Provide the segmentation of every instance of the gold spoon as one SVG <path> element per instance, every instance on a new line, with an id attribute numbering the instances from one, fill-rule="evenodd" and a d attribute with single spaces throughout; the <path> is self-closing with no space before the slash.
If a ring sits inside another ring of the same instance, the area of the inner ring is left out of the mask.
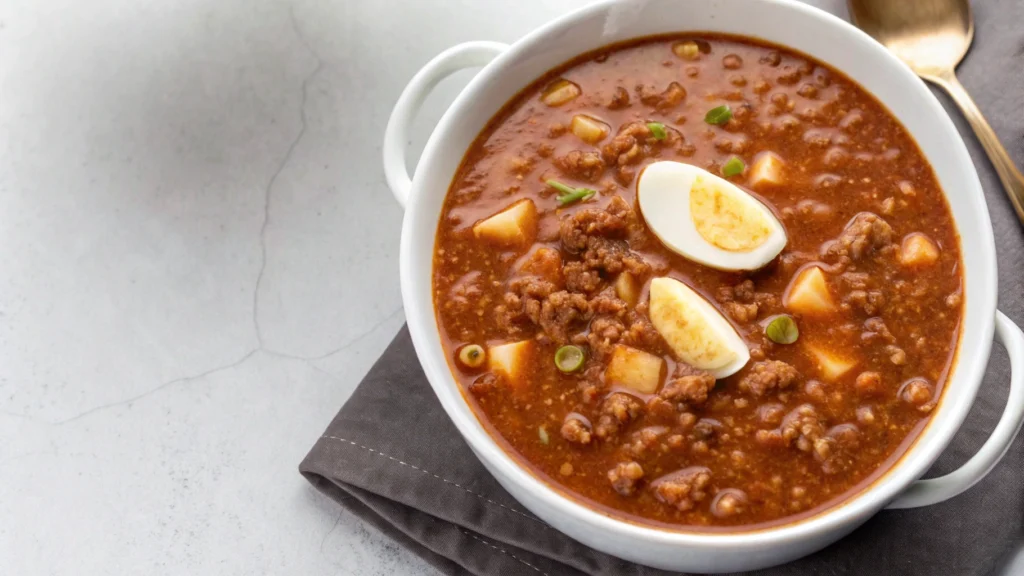
<path id="1" fill-rule="evenodd" d="M 1024 223 L 1024 177 L 1014 165 L 1007 152 L 977 106 L 957 79 L 954 70 L 969 49 L 974 33 L 973 18 L 967 0 L 848 0 L 849 9 L 854 23 L 885 46 L 921 77 L 945 89 L 961 109 L 988 155 L 1022 223 Z"/>

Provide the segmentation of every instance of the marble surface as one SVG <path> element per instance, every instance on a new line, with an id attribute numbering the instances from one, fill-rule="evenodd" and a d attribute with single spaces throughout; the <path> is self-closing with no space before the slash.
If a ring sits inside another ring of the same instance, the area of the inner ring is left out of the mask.
<path id="1" fill-rule="evenodd" d="M 397 268 L 400 210 L 387 190 L 380 166 L 380 140 L 391 107 L 408 78 L 433 55 L 462 40 L 513 40 L 552 17 L 583 4 L 585 0 L 299 0 L 141 1 L 0 0 L 0 382 L 0 574 L 433 574 L 425 563 L 319 496 L 297 473 L 297 464 L 403 322 Z M 470 74 L 460 74 L 443 83 L 428 101 L 409 147 L 414 161 L 434 122 Z M 842 0 L 815 2 L 842 14 Z"/>

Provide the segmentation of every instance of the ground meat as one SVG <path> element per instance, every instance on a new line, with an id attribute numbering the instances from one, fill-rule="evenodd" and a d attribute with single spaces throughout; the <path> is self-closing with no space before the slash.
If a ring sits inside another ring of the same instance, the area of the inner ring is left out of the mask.
<path id="1" fill-rule="evenodd" d="M 482 273 L 478 271 L 471 271 L 461 277 L 453 283 L 449 291 L 448 297 L 448 301 L 461 312 L 466 312 L 478 304 L 479 299 L 483 294 L 483 290 L 481 285 L 483 281 Z"/>
<path id="2" fill-rule="evenodd" d="M 813 405 L 805 404 L 796 408 L 785 416 L 779 428 L 772 430 L 759 430 L 755 436 L 756 441 L 767 446 L 784 447 L 794 445 L 802 451 L 809 452 L 813 447 L 816 440 L 820 439 L 824 432 L 823 424 Z"/>
<path id="3" fill-rule="evenodd" d="M 755 363 L 747 373 L 740 380 L 738 385 L 741 390 L 751 393 L 756 397 L 760 397 L 774 389 L 782 390 L 791 386 L 799 378 L 799 373 L 792 366 L 781 361 L 767 360 Z"/>
<path id="4" fill-rule="evenodd" d="M 524 325 L 532 324 L 541 328 L 545 335 L 553 341 L 560 344 L 568 342 L 570 332 L 573 326 L 588 321 L 591 315 L 588 299 L 583 295 L 560 290 L 556 291 L 553 283 L 534 277 L 525 277 L 512 280 L 504 297 L 504 303 L 496 307 L 496 317 L 498 324 L 510 334 L 521 332 Z"/>
<path id="5" fill-rule="evenodd" d="M 625 330 L 624 324 L 619 320 L 613 317 L 597 317 L 591 323 L 589 332 L 585 337 L 586 342 L 589 346 L 595 357 L 601 360 L 611 353 L 615 345 L 621 338 L 622 334 Z"/>
<path id="6" fill-rule="evenodd" d="M 566 263 L 562 270 L 565 280 L 565 285 L 568 291 L 576 293 L 590 294 L 597 291 L 602 286 L 602 278 L 597 270 L 589 269 L 581 262 L 574 262 Z"/>
<path id="7" fill-rule="evenodd" d="M 883 320 L 877 316 L 866 320 L 863 326 L 864 331 L 861 334 L 861 340 L 866 344 L 872 344 L 878 342 L 886 343 L 881 352 L 893 364 L 899 366 L 904 365 L 907 360 L 907 356 L 904 350 L 896 344 L 896 338 L 887 327 Z"/>
<path id="8" fill-rule="evenodd" d="M 616 88 L 607 106 L 609 109 L 616 110 L 628 107 L 630 103 L 630 99 L 629 92 L 622 86 Z"/>
<path id="9" fill-rule="evenodd" d="M 847 307 L 859 310 L 870 316 L 878 314 L 884 306 L 886 299 L 883 291 L 875 287 L 873 280 L 867 273 L 859 272 L 846 272 L 838 276 L 840 283 L 844 289 L 843 303 Z"/>
<path id="10" fill-rule="evenodd" d="M 868 212 L 864 212 L 857 215 L 846 227 L 836 240 L 828 244 L 825 250 L 825 257 L 847 258 L 854 261 L 859 260 L 876 252 L 892 252 L 896 250 L 893 241 L 894 232 L 890 225 L 883 219 L 875 214 Z"/>
<path id="11" fill-rule="evenodd" d="M 623 238 L 627 236 L 631 227 L 635 225 L 636 217 L 631 207 L 620 196 L 614 196 L 605 209 L 593 208 L 582 209 L 570 216 L 563 219 L 560 224 L 560 238 L 564 249 L 571 253 L 581 253 L 588 249 L 590 237 L 617 238 Z"/>
<path id="12" fill-rule="evenodd" d="M 598 270 L 608 275 L 614 275 L 627 270 L 636 277 L 642 277 L 650 273 L 650 265 L 645 262 L 641 256 L 630 251 L 626 242 L 617 240 L 608 240 L 598 237 L 589 237 L 588 246 L 582 257 L 582 261 L 585 267 L 592 270 Z"/>
<path id="13" fill-rule="evenodd" d="M 658 441 L 667 433 L 668 429 L 662 426 L 648 426 L 632 434 L 628 443 L 624 445 L 625 449 L 636 458 L 642 458 L 651 450 L 662 444 Z"/>
<path id="14" fill-rule="evenodd" d="M 740 323 L 750 323 L 756 320 L 763 307 L 770 308 L 777 305 L 777 297 L 769 293 L 756 292 L 753 280 L 748 279 L 735 286 L 724 286 L 719 288 L 716 294 L 716 299 L 721 302 L 726 313 Z"/>
<path id="15" fill-rule="evenodd" d="M 859 446 L 860 432 L 856 425 L 851 424 L 841 424 L 830 429 L 825 435 L 814 442 L 812 451 L 816 460 L 821 463 L 823 471 L 827 474 L 834 474 L 847 470 L 854 462 L 854 455 Z"/>
<path id="16" fill-rule="evenodd" d="M 690 406 L 701 406 L 707 401 L 708 393 L 714 388 L 716 380 L 710 373 L 703 371 L 697 374 L 688 375 L 670 380 L 658 394 L 669 401 L 685 403 Z"/>
<path id="17" fill-rule="evenodd" d="M 636 90 L 643 104 L 654 107 L 663 112 L 671 109 L 681 103 L 686 96 L 686 91 L 678 82 L 673 82 L 663 91 L 657 92 L 655 88 L 645 85 L 641 85 L 637 86 Z"/>
<path id="18" fill-rule="evenodd" d="M 600 154 L 594 151 L 583 152 L 579 150 L 575 150 L 555 160 L 555 164 L 563 173 L 572 178 L 589 182 L 596 182 L 601 176 L 605 168 L 605 163 Z"/>
<path id="19" fill-rule="evenodd" d="M 622 393 L 615 393 L 606 398 L 601 407 L 601 414 L 594 432 L 598 438 L 605 439 L 616 434 L 624 426 L 639 416 L 643 409 L 643 404 L 636 398 L 630 395 Z"/>
<path id="20" fill-rule="evenodd" d="M 928 412 L 932 410 L 935 404 L 932 400 L 934 394 L 932 386 L 926 381 L 920 378 L 916 378 L 909 381 L 902 386 L 898 392 L 898 397 L 903 401 L 923 412 Z"/>
<path id="21" fill-rule="evenodd" d="M 703 501 L 706 497 L 711 479 L 711 471 L 705 467 L 693 466 L 664 476 L 654 481 L 651 487 L 656 498 L 663 503 L 673 506 L 681 511 L 689 511 L 699 502 Z"/>
<path id="22" fill-rule="evenodd" d="M 563 424 L 560 430 L 561 436 L 566 440 L 575 444 L 586 445 L 590 443 L 592 438 L 590 421 L 578 414 L 572 413 L 565 417 Z"/>
<path id="23" fill-rule="evenodd" d="M 587 320 L 590 315 L 589 303 L 583 295 L 570 293 L 565 291 L 560 291 L 552 294 L 542 302 L 539 317 L 534 320 L 555 343 L 562 344 L 568 342 L 570 329 L 573 324 Z"/>
<path id="24" fill-rule="evenodd" d="M 856 391 L 862 395 L 870 396 L 879 394 L 883 392 L 881 375 L 877 372 L 871 371 L 863 371 L 856 377 L 855 386 Z"/>
<path id="25" fill-rule="evenodd" d="M 638 482 L 644 477 L 644 472 L 641 466 L 634 461 L 620 463 L 607 474 L 608 478 L 616 492 L 623 496 L 627 496 L 631 495 L 635 492 Z"/>
<path id="26" fill-rule="evenodd" d="M 723 305 L 724 310 L 734 319 L 741 324 L 753 322 L 757 319 L 759 307 L 757 303 L 752 303 L 746 304 L 735 302 L 728 302 Z"/>
<path id="27" fill-rule="evenodd" d="M 646 158 L 657 156 L 662 148 L 672 148 L 680 145 L 683 141 L 681 135 L 674 129 L 666 128 L 666 138 L 659 140 L 655 139 L 646 123 L 641 121 L 635 121 L 623 125 L 613 139 L 602 148 L 602 155 L 606 165 L 619 167 L 616 177 L 621 184 L 626 185 L 630 184 L 635 176 L 637 165 Z"/>

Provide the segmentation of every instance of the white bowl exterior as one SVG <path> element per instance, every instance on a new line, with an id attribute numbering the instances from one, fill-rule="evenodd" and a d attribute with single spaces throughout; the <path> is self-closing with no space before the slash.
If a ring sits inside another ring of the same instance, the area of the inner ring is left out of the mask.
<path id="1" fill-rule="evenodd" d="M 411 198 L 404 218 L 401 246 L 401 277 L 406 316 L 418 357 L 442 405 L 485 466 L 512 495 L 535 514 L 569 536 L 592 547 L 632 561 L 666 569 L 694 571 L 735 571 L 765 567 L 806 555 L 842 537 L 873 515 L 928 469 L 961 425 L 978 391 L 991 348 L 996 300 L 996 265 L 993 235 L 980 182 L 965 147 L 953 124 L 929 90 L 911 71 L 858 29 L 826 13 L 791 0 L 615 0 L 596 3 L 554 21 L 521 39 L 474 78 L 441 119 L 425 148 L 413 181 Z M 493 115 L 515 94 L 547 71 L 584 52 L 631 38 L 682 31 L 712 31 L 760 38 L 802 51 L 844 72 L 878 98 L 911 132 L 935 171 L 947 197 L 961 235 L 966 301 L 959 356 L 952 378 L 947 381 L 943 399 L 913 448 L 878 482 L 852 500 L 803 521 L 756 532 L 718 534 L 675 532 L 621 522 L 564 497 L 514 462 L 488 434 L 464 400 L 446 362 L 433 309 L 431 279 L 435 235 L 443 200 L 465 151 Z"/>

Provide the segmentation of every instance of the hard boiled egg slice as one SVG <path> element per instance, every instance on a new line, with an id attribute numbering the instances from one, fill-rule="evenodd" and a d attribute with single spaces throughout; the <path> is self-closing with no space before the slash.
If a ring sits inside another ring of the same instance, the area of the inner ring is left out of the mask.
<path id="1" fill-rule="evenodd" d="M 673 161 L 662 161 L 650 165 L 643 171 L 638 184 L 638 204 L 645 220 L 652 231 L 671 250 L 695 262 L 721 270 L 753 270 L 763 267 L 779 254 L 788 242 L 784 227 L 767 207 L 748 193 L 726 180 L 698 167 Z"/>
<path id="2" fill-rule="evenodd" d="M 650 286 L 649 316 L 653 325 L 672 350 L 677 359 L 697 368 L 710 372 L 717 378 L 723 378 L 740 370 L 749 360 L 750 356 L 748 347 L 729 322 L 705 299 L 680 281 L 666 277 L 652 279 Z"/>

